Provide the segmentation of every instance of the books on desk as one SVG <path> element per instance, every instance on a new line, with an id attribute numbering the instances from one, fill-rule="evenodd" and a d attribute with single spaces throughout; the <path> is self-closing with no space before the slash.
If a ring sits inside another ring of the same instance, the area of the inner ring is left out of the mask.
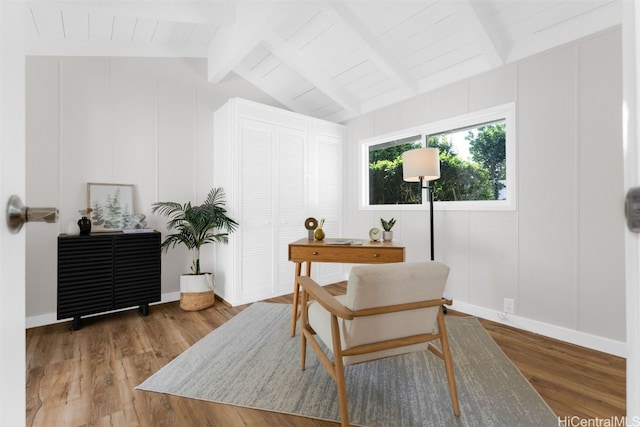
<path id="1" fill-rule="evenodd" d="M 324 244 L 331 245 L 363 245 L 362 241 L 354 240 L 337 240 L 333 241 L 326 241 L 326 243 Z"/>

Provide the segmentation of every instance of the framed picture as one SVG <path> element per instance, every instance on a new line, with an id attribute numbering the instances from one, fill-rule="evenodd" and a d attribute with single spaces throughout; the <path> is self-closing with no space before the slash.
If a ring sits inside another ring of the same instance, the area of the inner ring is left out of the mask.
<path id="1" fill-rule="evenodd" d="M 98 232 L 121 231 L 125 226 L 125 217 L 134 213 L 133 198 L 133 185 L 121 184 L 87 183 L 88 203 L 88 207 L 91 208 L 90 218 L 92 222 L 91 232 Z"/>

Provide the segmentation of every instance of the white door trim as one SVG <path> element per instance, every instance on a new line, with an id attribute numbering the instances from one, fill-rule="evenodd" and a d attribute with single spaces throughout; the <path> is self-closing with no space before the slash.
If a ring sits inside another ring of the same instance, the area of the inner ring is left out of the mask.
<path id="1" fill-rule="evenodd" d="M 638 92 L 640 77 L 640 6 L 635 2 L 626 0 L 623 4 L 623 130 L 624 174 L 625 195 L 629 188 L 640 185 L 639 173 L 640 167 L 640 151 L 638 147 L 638 139 L 640 135 L 640 97 Z M 640 235 L 627 231 L 625 238 L 625 259 L 627 351 L 626 376 L 627 388 L 626 392 L 627 408 L 627 420 L 631 421 L 640 417 Z M 620 209 L 624 208 L 621 201 Z"/>
<path id="2" fill-rule="evenodd" d="M 25 425 L 25 258 L 25 229 L 18 234 L 11 234 L 6 224 L 6 206 L 10 196 L 16 193 L 25 203 L 26 176 L 25 155 L 25 90 L 24 19 L 26 15 L 25 2 L 14 2 L 0 1 L 0 213 L 0 391 L 0 425 Z"/>

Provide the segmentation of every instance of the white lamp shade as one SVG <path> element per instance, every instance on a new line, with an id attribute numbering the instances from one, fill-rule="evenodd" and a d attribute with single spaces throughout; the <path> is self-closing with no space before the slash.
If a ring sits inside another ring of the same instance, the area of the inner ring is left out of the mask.
<path id="1" fill-rule="evenodd" d="M 413 149 L 403 152 L 402 156 L 403 162 L 403 180 L 410 182 L 419 182 L 421 176 L 426 181 L 432 181 L 440 178 L 439 149 L 431 147 Z"/>

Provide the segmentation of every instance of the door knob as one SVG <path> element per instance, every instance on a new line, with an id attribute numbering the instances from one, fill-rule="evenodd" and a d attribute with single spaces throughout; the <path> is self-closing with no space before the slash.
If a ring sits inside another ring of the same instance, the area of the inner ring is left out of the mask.
<path id="1" fill-rule="evenodd" d="M 9 199 L 6 210 L 7 222 L 7 226 L 12 234 L 18 234 L 25 222 L 39 222 L 56 223 L 58 219 L 58 209 L 53 207 L 35 207 L 33 208 L 24 206 L 19 196 L 13 194 Z"/>
<path id="2" fill-rule="evenodd" d="M 636 233 L 640 233 L 640 187 L 635 187 L 628 190 L 625 200 L 625 213 L 627 224 L 629 230 Z"/>

